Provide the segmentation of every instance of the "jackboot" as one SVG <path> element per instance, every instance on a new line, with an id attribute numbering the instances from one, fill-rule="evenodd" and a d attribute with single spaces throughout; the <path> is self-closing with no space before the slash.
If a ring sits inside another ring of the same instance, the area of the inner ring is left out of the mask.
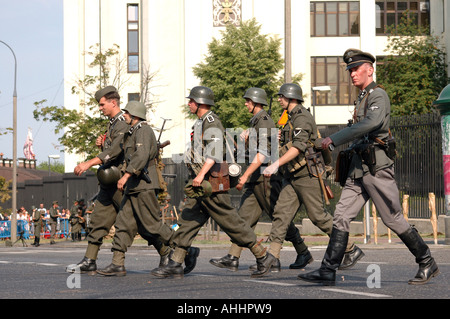
<path id="1" fill-rule="evenodd" d="M 78 264 L 74 265 L 70 265 L 66 267 L 66 272 L 73 273 L 77 271 L 81 273 L 95 274 L 95 273 L 97 269 L 96 260 L 90 259 L 86 257 L 84 257 Z"/>
<path id="2" fill-rule="evenodd" d="M 209 261 L 211 264 L 217 267 L 221 268 L 225 268 L 232 271 L 238 271 L 239 263 L 239 258 L 234 256 L 230 254 L 227 254 L 227 255 L 221 258 L 214 258 Z"/>
<path id="3" fill-rule="evenodd" d="M 357 246 L 353 244 L 350 251 L 346 251 L 342 262 L 339 268 L 339 270 L 349 269 L 354 266 L 357 262 L 359 260 L 363 257 L 365 256 L 364 252 Z"/>
<path id="4" fill-rule="evenodd" d="M 333 228 L 332 232 L 330 236 L 330 240 L 326 251 L 320 268 L 316 270 L 309 273 L 299 275 L 298 279 L 314 283 L 320 283 L 324 285 L 330 286 L 334 286 L 336 281 L 336 271 L 341 263 L 344 255 L 348 240 L 349 234 L 348 232 L 343 231 Z"/>
<path id="5" fill-rule="evenodd" d="M 40 246 L 40 238 L 38 237 L 36 238 L 35 236 L 35 245 L 33 246 L 38 247 Z"/>
<path id="6" fill-rule="evenodd" d="M 271 267 L 270 272 L 277 273 L 281 271 L 281 264 L 279 258 L 278 260 L 277 258 Z M 257 269 L 257 264 L 252 264 L 254 265 L 249 266 L 249 270 L 252 271 L 256 271 Z"/>
<path id="7" fill-rule="evenodd" d="M 426 283 L 439 274 L 439 270 L 437 265 L 434 259 L 431 255 L 429 248 L 425 243 L 422 238 L 414 227 L 412 227 L 403 233 L 398 235 L 402 242 L 407 246 L 410 251 L 415 257 L 416 262 L 419 264 L 419 269 L 416 275 L 413 279 L 409 280 L 408 283 L 414 285 L 421 285 Z"/>
<path id="8" fill-rule="evenodd" d="M 200 249 L 196 247 L 189 247 L 187 251 L 186 258 L 185 256 L 184 263 L 185 263 L 184 274 L 188 274 L 195 268 L 197 260 L 198 255 L 199 257 Z"/>

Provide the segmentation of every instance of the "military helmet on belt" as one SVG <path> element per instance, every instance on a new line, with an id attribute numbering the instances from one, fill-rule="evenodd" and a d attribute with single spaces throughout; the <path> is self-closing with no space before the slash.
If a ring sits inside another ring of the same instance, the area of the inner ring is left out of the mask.
<path id="1" fill-rule="evenodd" d="M 268 105 L 267 100 L 267 95 L 264 89 L 253 87 L 248 89 L 247 90 L 242 98 L 247 99 L 248 99 L 252 100 L 255 104 Z"/>
<path id="2" fill-rule="evenodd" d="M 126 106 L 123 110 L 128 112 L 130 115 L 146 120 L 146 111 L 147 111 L 146 107 L 142 102 L 134 101 L 129 101 Z"/>
<path id="3" fill-rule="evenodd" d="M 200 104 L 211 105 L 209 106 L 214 106 L 214 96 L 213 92 L 210 88 L 203 86 L 197 86 L 193 88 L 192 88 L 188 97 L 185 98 L 192 99 L 197 103 Z"/>
<path id="4" fill-rule="evenodd" d="M 301 102 L 304 102 L 303 95 L 301 87 L 297 84 L 293 83 L 284 83 L 280 88 L 279 92 L 276 94 L 281 95 L 289 99 L 296 99 Z"/>
<path id="5" fill-rule="evenodd" d="M 99 181 L 102 185 L 109 186 L 116 184 L 121 177 L 120 170 L 115 166 L 108 167 L 106 168 L 102 166 L 98 169 L 97 173 L 97 177 Z"/>
<path id="6" fill-rule="evenodd" d="M 201 186 L 194 186 L 192 185 L 193 181 L 191 178 L 187 184 L 184 189 L 184 191 L 187 197 L 192 198 L 208 197 L 211 196 L 212 192 L 212 187 L 210 183 L 208 181 L 204 180 L 202 181 Z"/>

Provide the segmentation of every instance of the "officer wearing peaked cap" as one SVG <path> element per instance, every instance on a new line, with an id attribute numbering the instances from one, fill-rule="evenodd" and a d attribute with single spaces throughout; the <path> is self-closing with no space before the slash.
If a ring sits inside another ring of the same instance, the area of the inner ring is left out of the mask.
<path id="1" fill-rule="evenodd" d="M 298 278 L 305 281 L 327 285 L 335 285 L 336 279 L 336 271 L 341 263 L 349 235 L 349 229 L 350 223 L 357 215 L 366 202 L 371 198 L 384 224 L 395 232 L 412 253 L 419 265 L 419 269 L 415 277 L 408 284 L 424 284 L 439 273 L 439 269 L 427 246 L 415 228 L 411 227 L 403 216 L 396 182 L 394 178 L 394 165 L 395 150 L 390 149 L 392 146 L 389 126 L 390 118 L 390 100 L 385 90 L 377 85 L 373 80 L 375 58 L 369 53 L 356 49 L 349 49 L 343 54 L 343 59 L 347 66 L 353 85 L 361 90 L 356 103 L 352 126 L 346 128 L 322 140 L 322 147 L 327 148 L 332 144 L 336 146 L 351 143 L 351 150 L 348 155 L 350 168 L 343 178 L 345 184 L 334 213 L 332 234 L 320 268 L 312 272 L 299 275 Z"/>

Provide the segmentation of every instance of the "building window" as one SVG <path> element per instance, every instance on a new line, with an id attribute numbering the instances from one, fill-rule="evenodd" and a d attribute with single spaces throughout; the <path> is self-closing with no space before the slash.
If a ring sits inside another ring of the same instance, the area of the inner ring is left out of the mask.
<path id="1" fill-rule="evenodd" d="M 137 4 L 127 4 L 127 22 L 128 44 L 128 48 L 127 52 L 128 56 L 128 73 L 139 73 L 139 8 Z"/>
<path id="2" fill-rule="evenodd" d="M 324 86 L 330 86 L 331 90 L 332 91 L 326 92 L 315 91 L 315 105 L 349 105 L 353 104 L 351 95 L 352 89 L 352 84 L 348 73 L 345 69 L 345 63 L 343 62 L 341 57 L 311 57 L 311 87 Z"/>
<path id="3" fill-rule="evenodd" d="M 139 103 L 140 99 L 140 94 L 138 93 L 128 93 L 128 102 L 134 101 L 138 101 Z"/>
<path id="4" fill-rule="evenodd" d="M 359 2 L 351 1 L 335 1 L 331 2 L 310 2 L 311 29 L 310 27 L 312 37 L 353 36 L 358 36 L 360 32 L 360 19 Z"/>
<path id="5" fill-rule="evenodd" d="M 400 23 L 402 15 L 406 12 L 408 13 L 408 17 L 414 21 L 420 27 L 429 28 L 430 23 L 429 0 L 425 1 L 389 1 L 375 1 L 376 9 L 376 35 L 384 35 L 388 34 L 387 27 L 395 27 Z"/>

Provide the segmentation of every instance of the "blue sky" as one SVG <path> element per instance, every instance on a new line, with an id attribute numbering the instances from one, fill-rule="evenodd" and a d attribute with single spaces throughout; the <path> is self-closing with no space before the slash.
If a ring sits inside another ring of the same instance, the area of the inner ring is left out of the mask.
<path id="1" fill-rule="evenodd" d="M 63 105 L 63 83 L 64 79 L 63 66 L 63 0 L 0 0 L 0 40 L 8 44 L 15 53 L 17 60 L 17 94 L 18 98 L 17 109 L 18 120 L 17 145 L 17 157 L 24 157 L 23 148 L 29 127 L 31 126 L 34 140 L 33 148 L 38 162 L 48 162 L 48 155 L 57 154 L 61 155 L 60 163 L 64 161 L 64 157 L 58 142 L 58 137 L 54 132 L 54 124 L 35 120 L 32 113 L 35 108 L 34 103 L 45 99 L 52 105 Z M 0 45 L 0 132 L 5 132 L 5 128 L 12 128 L 13 122 L 14 57 L 10 50 L 2 43 Z M 13 158 L 12 134 L 0 135 L 0 152 L 7 158 Z"/>

